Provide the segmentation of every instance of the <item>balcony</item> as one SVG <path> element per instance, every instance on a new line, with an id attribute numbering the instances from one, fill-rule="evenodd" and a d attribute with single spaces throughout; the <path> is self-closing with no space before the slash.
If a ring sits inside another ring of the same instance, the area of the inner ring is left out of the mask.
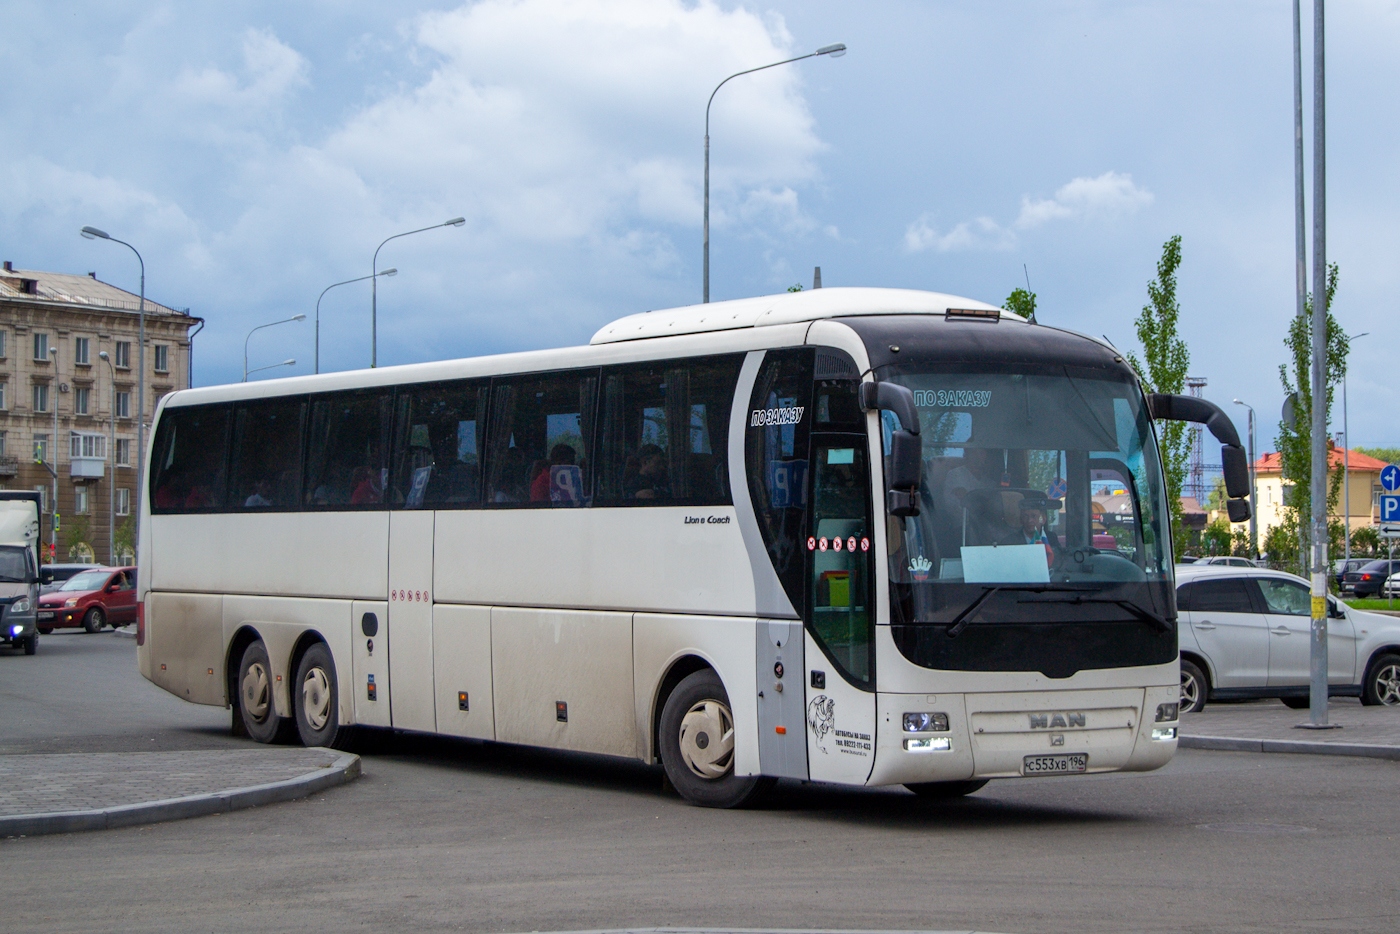
<path id="1" fill-rule="evenodd" d="M 17 475 L 19 467 L 18 458 L 14 457 L 0 457 L 0 477 L 13 477 Z"/>
<path id="2" fill-rule="evenodd" d="M 92 457 L 73 457 L 70 461 L 70 477 L 77 479 L 99 479 L 105 476 L 105 459 Z"/>

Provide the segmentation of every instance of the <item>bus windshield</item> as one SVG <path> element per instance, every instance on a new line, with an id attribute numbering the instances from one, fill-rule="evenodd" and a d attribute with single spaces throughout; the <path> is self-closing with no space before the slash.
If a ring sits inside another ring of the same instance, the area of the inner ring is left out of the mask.
<path id="1" fill-rule="evenodd" d="M 1159 634 L 1173 630 L 1175 613 L 1171 593 L 1171 559 L 1162 473 L 1151 425 L 1138 387 L 1118 374 L 1078 367 L 1014 365 L 975 370 L 965 365 L 885 366 L 879 376 L 912 390 L 921 428 L 923 461 L 918 517 L 890 518 L 889 576 L 892 590 L 892 623 L 938 628 L 946 640 L 988 624 L 1131 623 L 1131 628 Z M 886 446 L 896 422 L 890 413 L 882 413 Z"/>

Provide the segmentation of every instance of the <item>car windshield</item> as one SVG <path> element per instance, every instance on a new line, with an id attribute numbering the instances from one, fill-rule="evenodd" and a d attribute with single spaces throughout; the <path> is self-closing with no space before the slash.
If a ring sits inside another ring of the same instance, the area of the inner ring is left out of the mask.
<path id="1" fill-rule="evenodd" d="M 29 581 L 27 548 L 20 546 L 0 546 L 0 582 L 24 582 Z"/>
<path id="2" fill-rule="evenodd" d="M 72 577 L 58 589 L 62 591 L 90 591 L 102 588 L 105 584 L 111 572 L 103 570 L 95 570 L 82 572 Z"/>
<path id="3" fill-rule="evenodd" d="M 892 623 L 948 625 L 950 635 L 981 622 L 1058 622 L 1076 620 L 1138 620 L 1160 629 L 1174 617 L 1164 486 L 1153 431 L 1138 387 L 1121 376 L 1063 366 L 1005 367 L 989 372 L 947 365 L 886 367 L 881 377 L 911 389 L 921 425 L 923 466 L 917 517 L 898 519 L 890 537 L 889 572 L 893 595 Z M 884 412 L 886 449 L 896 420 Z"/>

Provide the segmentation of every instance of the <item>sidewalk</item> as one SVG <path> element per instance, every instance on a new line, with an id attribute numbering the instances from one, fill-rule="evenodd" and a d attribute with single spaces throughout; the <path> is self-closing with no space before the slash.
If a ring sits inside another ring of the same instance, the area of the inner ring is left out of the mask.
<path id="1" fill-rule="evenodd" d="M 0 755 L 0 837 L 92 830 L 200 816 L 300 798 L 329 787 L 354 780 L 360 773 L 359 757 L 323 748 L 264 747 L 248 749 L 162 752 Z"/>
<path id="2" fill-rule="evenodd" d="M 1365 707 L 1353 698 L 1333 698 L 1328 709 L 1328 723 L 1341 725 L 1341 729 L 1323 730 L 1298 729 L 1296 725 L 1309 722 L 1309 710 L 1291 710 L 1276 700 L 1254 701 L 1239 703 L 1210 703 L 1202 712 L 1182 715 L 1179 745 L 1183 748 L 1360 756 L 1400 761 L 1400 707 Z"/>

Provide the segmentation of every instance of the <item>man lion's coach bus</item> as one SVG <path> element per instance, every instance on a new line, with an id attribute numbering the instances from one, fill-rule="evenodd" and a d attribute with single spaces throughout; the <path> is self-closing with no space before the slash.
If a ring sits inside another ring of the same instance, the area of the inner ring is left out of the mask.
<path id="1" fill-rule="evenodd" d="M 1199 399 L 1148 395 L 1112 346 L 965 299 L 918 291 L 835 288 L 631 315 L 602 328 L 588 346 L 186 390 L 164 397 L 156 415 L 141 513 L 139 663 L 143 676 L 189 702 L 232 707 L 234 727 L 263 742 L 295 737 L 307 745 L 342 746 L 356 727 L 390 728 L 660 761 L 676 790 L 698 805 L 740 806 L 780 777 L 861 785 L 903 784 L 926 796 L 966 795 L 993 778 L 1157 769 L 1176 749 L 1179 673 L 1168 511 L 1152 416 L 1206 422 L 1222 441 L 1232 517 L 1248 514 L 1246 460 L 1221 410 Z"/>

